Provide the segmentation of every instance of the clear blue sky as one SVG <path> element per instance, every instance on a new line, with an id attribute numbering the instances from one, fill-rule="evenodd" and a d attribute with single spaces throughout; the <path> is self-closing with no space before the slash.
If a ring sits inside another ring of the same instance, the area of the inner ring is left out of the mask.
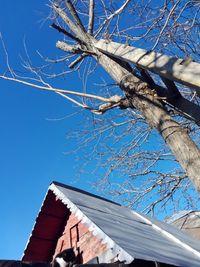
<path id="1" fill-rule="evenodd" d="M 0 80 L 0 167 L 1 190 L 0 199 L 0 234 L 1 240 L 0 259 L 20 259 L 32 228 L 33 224 L 42 202 L 50 182 L 55 180 L 76 186 L 91 191 L 90 184 L 83 180 L 76 181 L 74 178 L 77 171 L 73 156 L 68 156 L 63 153 L 72 149 L 73 144 L 66 140 L 65 135 L 70 129 L 80 121 L 81 114 L 69 118 L 65 120 L 52 121 L 47 119 L 61 118 L 79 110 L 58 95 L 35 90 L 15 83 Z M 0 18 L 0 30 L 9 53 L 11 65 L 18 68 L 20 63 L 20 55 L 24 54 L 23 40 L 25 39 L 31 57 L 37 58 L 36 49 L 48 57 L 55 54 L 55 42 L 58 37 L 58 33 L 48 27 L 48 23 L 43 24 L 42 21 L 48 13 L 47 2 L 43 0 L 35 1 L 19 0 L 21 1 L 1 1 Z M 0 71 L 3 71 L 2 63 L 6 61 L 1 49 L 0 48 L 1 61 Z M 76 81 L 72 80 L 65 88 L 70 89 L 72 85 L 76 87 Z"/>

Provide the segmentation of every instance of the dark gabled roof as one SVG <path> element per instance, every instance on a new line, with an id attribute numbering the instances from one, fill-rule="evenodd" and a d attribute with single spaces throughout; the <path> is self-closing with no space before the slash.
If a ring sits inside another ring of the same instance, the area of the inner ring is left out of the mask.
<path id="1" fill-rule="evenodd" d="M 109 262 L 115 256 L 120 261 L 124 261 L 128 264 L 135 259 L 141 259 L 149 261 L 153 261 L 175 265 L 175 266 L 194 267 L 200 266 L 200 243 L 172 226 L 148 217 L 129 209 L 121 206 L 115 203 L 80 190 L 55 182 L 50 185 L 49 192 L 54 194 L 82 223 L 86 224 L 91 232 L 105 244 L 108 246 L 108 253 L 100 257 L 101 262 Z M 36 222 L 34 229 L 38 227 Z M 33 238 L 34 230 L 33 231 L 31 238 Z M 37 221 L 39 222 L 39 217 Z"/>

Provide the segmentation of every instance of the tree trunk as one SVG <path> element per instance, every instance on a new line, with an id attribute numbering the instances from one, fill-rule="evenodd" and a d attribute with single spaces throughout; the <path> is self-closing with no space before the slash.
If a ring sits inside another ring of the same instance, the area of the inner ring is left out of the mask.
<path id="1" fill-rule="evenodd" d="M 148 87 L 147 83 L 145 83 L 128 70 L 122 63 L 118 62 L 104 54 L 98 52 L 97 60 L 100 65 L 104 68 L 119 85 L 126 95 L 128 95 L 132 102 L 133 106 L 141 112 L 144 116 L 150 125 L 156 129 L 161 135 L 172 151 L 177 160 L 185 171 L 199 193 L 200 193 L 200 151 L 196 145 L 192 140 L 187 132 L 187 130 L 181 127 L 178 123 L 173 120 L 161 102 L 157 99 L 152 90 Z"/>
<path id="2" fill-rule="evenodd" d="M 192 140 L 185 129 L 184 129 L 176 122 L 170 116 L 165 108 L 148 85 L 135 75 L 128 64 L 124 61 L 119 59 L 113 59 L 112 57 L 102 53 L 96 48 L 97 42 L 94 37 L 85 32 L 82 28 L 72 22 L 64 11 L 55 4 L 52 9 L 63 19 L 66 24 L 75 35 L 75 38 L 79 40 L 79 48 L 84 50 L 82 52 L 88 49 L 88 54 L 92 55 L 97 61 L 118 84 L 132 102 L 133 106 L 143 114 L 148 123 L 158 131 L 169 146 L 177 160 L 183 168 L 199 193 L 200 193 L 200 151 L 196 145 Z M 76 22 L 76 14 L 71 13 Z M 59 49 L 64 49 L 58 45 Z M 71 6 L 73 4 L 69 1 Z"/>

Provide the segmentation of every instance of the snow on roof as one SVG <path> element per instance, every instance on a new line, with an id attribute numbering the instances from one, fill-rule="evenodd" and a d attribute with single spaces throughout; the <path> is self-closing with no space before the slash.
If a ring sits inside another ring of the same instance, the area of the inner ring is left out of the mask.
<path id="1" fill-rule="evenodd" d="M 82 223 L 86 224 L 91 232 L 110 248 L 111 254 L 117 256 L 118 260 L 130 263 L 134 258 L 165 263 L 175 265 L 175 266 L 194 267 L 200 266 L 200 242 L 195 240 L 189 236 L 172 226 L 148 217 L 124 207 L 118 204 L 96 196 L 83 191 L 72 188 L 56 182 L 53 182 L 49 188 L 70 210 Z M 109 261 L 109 253 L 106 260 Z"/>

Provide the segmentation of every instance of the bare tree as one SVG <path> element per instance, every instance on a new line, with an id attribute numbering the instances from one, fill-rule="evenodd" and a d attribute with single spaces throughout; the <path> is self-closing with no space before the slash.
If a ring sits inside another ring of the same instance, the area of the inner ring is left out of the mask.
<path id="1" fill-rule="evenodd" d="M 106 84 L 101 86 L 104 95 L 99 95 L 95 89 L 93 94 L 82 91 L 78 93 L 73 91 L 54 88 L 45 79 L 44 67 L 35 69 L 29 60 L 24 66 L 33 74 L 31 80 L 19 76 L 8 66 L 9 75 L 1 74 L 1 78 L 11 80 L 41 89 L 53 91 L 96 115 L 100 115 L 112 109 L 111 115 L 104 120 L 96 118 L 92 136 L 88 130 L 82 141 L 82 147 L 90 141 L 95 144 L 91 153 L 95 151 L 98 158 L 106 158 L 106 172 L 101 182 L 108 188 L 110 175 L 117 170 L 129 179 L 123 179 L 122 183 L 115 186 L 113 181 L 111 185 L 111 190 L 119 195 L 130 196 L 126 203 L 143 209 L 148 212 L 152 210 L 161 203 L 167 203 L 178 192 L 185 192 L 188 202 L 190 198 L 191 182 L 199 194 L 200 190 L 200 155 L 198 135 L 198 118 L 194 120 L 188 117 L 186 100 L 192 104 L 193 111 L 199 110 L 199 97 L 195 90 L 175 83 L 170 80 L 152 76 L 146 70 L 139 68 L 111 55 L 105 54 L 95 46 L 99 39 L 104 39 L 109 43 L 112 39 L 127 45 L 133 45 L 144 48 L 149 51 L 155 50 L 184 59 L 183 64 L 187 65 L 192 60 L 199 61 L 199 16 L 200 6 L 199 1 L 175 0 L 151 1 L 128 0 L 124 1 L 84 0 L 80 1 L 64 0 L 52 1 L 50 3 L 51 13 L 48 18 L 52 20 L 51 26 L 63 35 L 62 40 L 57 42 L 56 46 L 63 51 L 63 57 L 54 61 L 64 63 L 69 62 L 68 69 L 48 76 L 52 78 L 66 75 L 72 71 L 87 69 L 88 75 L 100 67 L 112 78 L 113 86 Z M 147 142 L 151 143 L 155 129 L 162 139 L 157 136 L 158 144 L 156 148 L 151 145 L 147 146 Z M 170 170 L 163 170 L 159 165 L 164 161 L 173 163 L 174 168 Z M 105 139 L 105 144 L 100 140 L 101 149 L 96 142 L 98 136 Z M 80 141 L 80 132 L 76 134 Z M 120 95 L 115 95 L 120 92 L 117 87 L 121 89 Z M 177 168 L 177 162 L 181 166 Z"/>

